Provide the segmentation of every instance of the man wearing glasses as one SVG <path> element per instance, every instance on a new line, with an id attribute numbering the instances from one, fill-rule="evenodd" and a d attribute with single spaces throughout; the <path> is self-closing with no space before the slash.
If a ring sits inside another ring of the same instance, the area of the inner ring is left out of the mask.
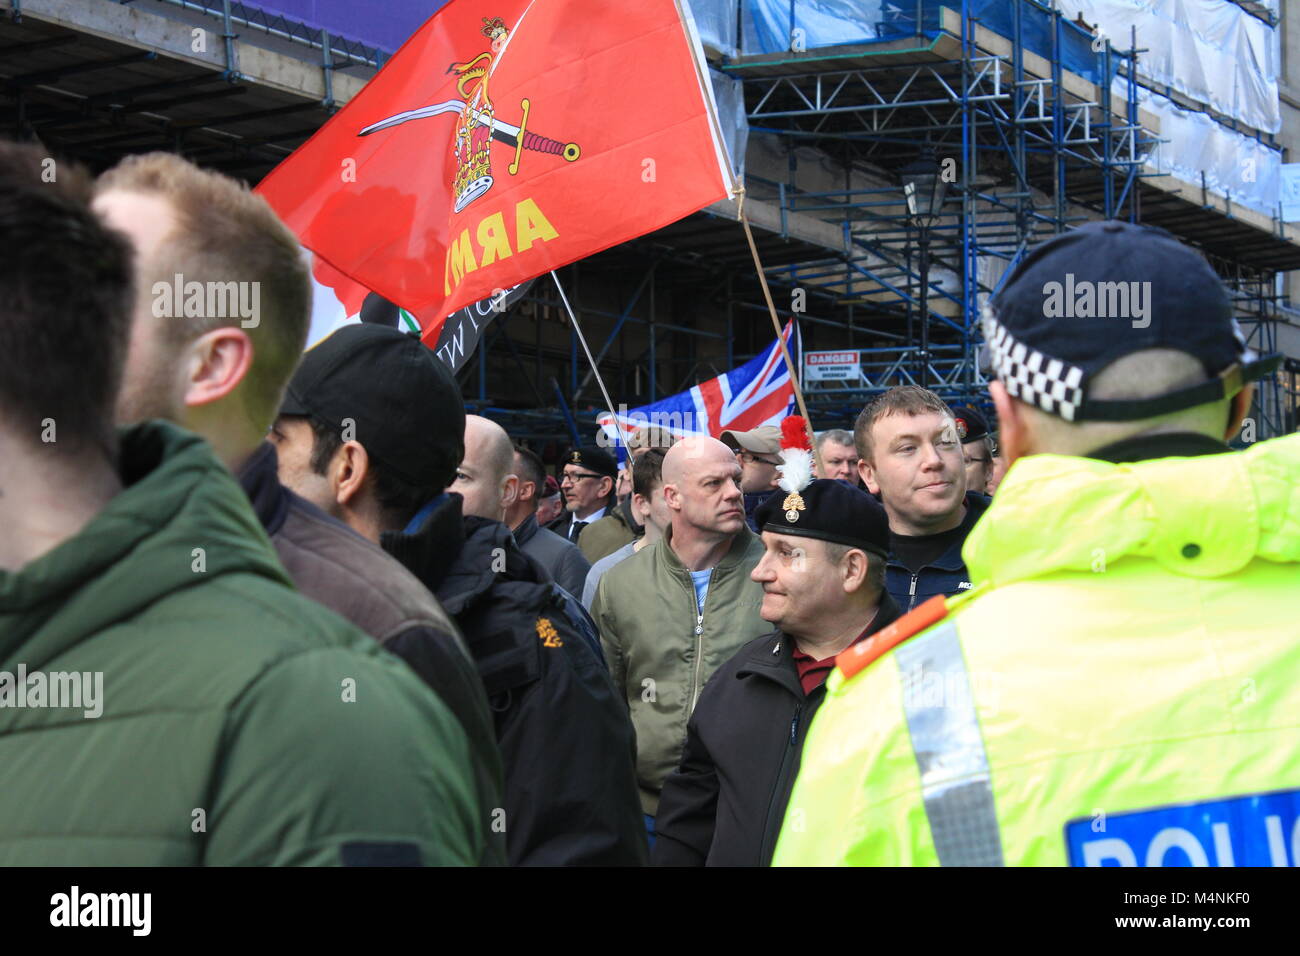
<path id="1" fill-rule="evenodd" d="M 777 486 L 779 475 L 775 467 L 781 463 L 778 453 L 780 446 L 780 429 L 776 426 L 769 425 L 746 431 L 723 431 L 719 439 L 735 452 L 742 469 L 741 488 L 744 498 L 746 521 L 751 530 L 757 532 L 754 513 Z"/>
<path id="2" fill-rule="evenodd" d="M 961 442 L 967 479 L 967 490 L 988 494 L 988 486 L 993 473 L 994 443 L 983 414 L 970 405 L 952 407 L 958 435 Z"/>
<path id="3" fill-rule="evenodd" d="M 593 447 L 583 447 L 572 450 L 565 460 L 560 477 L 560 485 L 565 511 L 547 527 L 576 545 L 583 528 L 604 516 L 613 494 L 617 467 L 613 458 L 601 449 Z"/>

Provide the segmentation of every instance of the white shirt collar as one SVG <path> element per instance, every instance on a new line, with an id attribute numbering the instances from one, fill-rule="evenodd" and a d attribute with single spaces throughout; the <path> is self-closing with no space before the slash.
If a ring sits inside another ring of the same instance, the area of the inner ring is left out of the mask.
<path id="1" fill-rule="evenodd" d="M 588 524 L 592 523 L 604 516 L 606 512 L 607 508 L 602 508 L 583 519 L 579 519 L 575 513 L 577 512 L 571 513 L 571 522 L 582 521 Z"/>

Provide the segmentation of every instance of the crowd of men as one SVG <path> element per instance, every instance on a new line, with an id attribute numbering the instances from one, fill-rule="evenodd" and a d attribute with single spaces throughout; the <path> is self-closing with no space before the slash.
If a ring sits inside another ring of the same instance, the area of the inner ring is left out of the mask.
<path id="1" fill-rule="evenodd" d="M 1300 789 L 1300 435 L 1231 452 L 1261 364 L 1235 332 L 1228 296 L 1203 259 L 1157 231 L 1120 223 L 1094 223 L 1040 245 L 1016 267 L 989 308 L 990 404 L 952 408 L 927 389 L 901 385 L 870 400 L 850 430 L 820 431 L 804 478 L 779 426 L 684 437 L 653 426 L 571 449 L 553 466 L 490 419 L 466 414 L 455 377 L 416 337 L 378 324 L 346 325 L 307 351 L 310 280 L 296 239 L 245 186 L 166 153 L 132 157 L 93 180 L 66 163 L 51 182 L 39 148 L 0 142 L 0 659 L 4 673 L 103 674 L 102 715 L 18 700 L 0 683 L 0 864 L 694 865 L 1125 862 L 1148 849 L 1069 828 L 1099 808 L 1162 820 L 1160 807 Z M 1068 268 L 1095 281 L 1154 281 L 1153 321 L 1120 331 L 1044 318 L 1041 287 Z M 203 310 L 160 310 L 156 285 L 257 282 L 261 315 L 251 324 Z M 940 700 L 916 691 L 937 675 Z"/>

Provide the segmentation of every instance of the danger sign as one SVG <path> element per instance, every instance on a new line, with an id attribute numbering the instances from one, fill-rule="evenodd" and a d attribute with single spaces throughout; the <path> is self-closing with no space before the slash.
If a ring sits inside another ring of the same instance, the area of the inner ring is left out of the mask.
<path id="1" fill-rule="evenodd" d="M 808 382 L 843 381 L 858 380 L 860 369 L 860 352 L 855 350 L 848 351 L 810 351 L 805 354 L 804 371 L 804 380 Z"/>

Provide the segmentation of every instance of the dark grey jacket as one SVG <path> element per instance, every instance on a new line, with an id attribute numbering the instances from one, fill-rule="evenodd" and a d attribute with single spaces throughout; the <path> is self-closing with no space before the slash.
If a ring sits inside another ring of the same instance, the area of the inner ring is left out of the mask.
<path id="1" fill-rule="evenodd" d="M 275 447 L 264 442 L 240 471 L 238 479 L 297 591 L 344 617 L 402 659 L 430 686 L 458 719 L 470 741 L 490 854 L 483 862 L 501 864 L 507 860 L 504 836 L 493 829 L 493 810 L 502 805 L 503 771 L 487 698 L 473 658 L 458 628 L 433 594 L 399 560 L 279 483 Z"/>
<path id="2" fill-rule="evenodd" d="M 538 526 L 535 513 L 528 516 L 513 532 L 516 542 L 523 552 L 540 564 L 554 582 L 575 597 L 580 598 L 591 565 L 577 546 L 549 529 Z"/>

